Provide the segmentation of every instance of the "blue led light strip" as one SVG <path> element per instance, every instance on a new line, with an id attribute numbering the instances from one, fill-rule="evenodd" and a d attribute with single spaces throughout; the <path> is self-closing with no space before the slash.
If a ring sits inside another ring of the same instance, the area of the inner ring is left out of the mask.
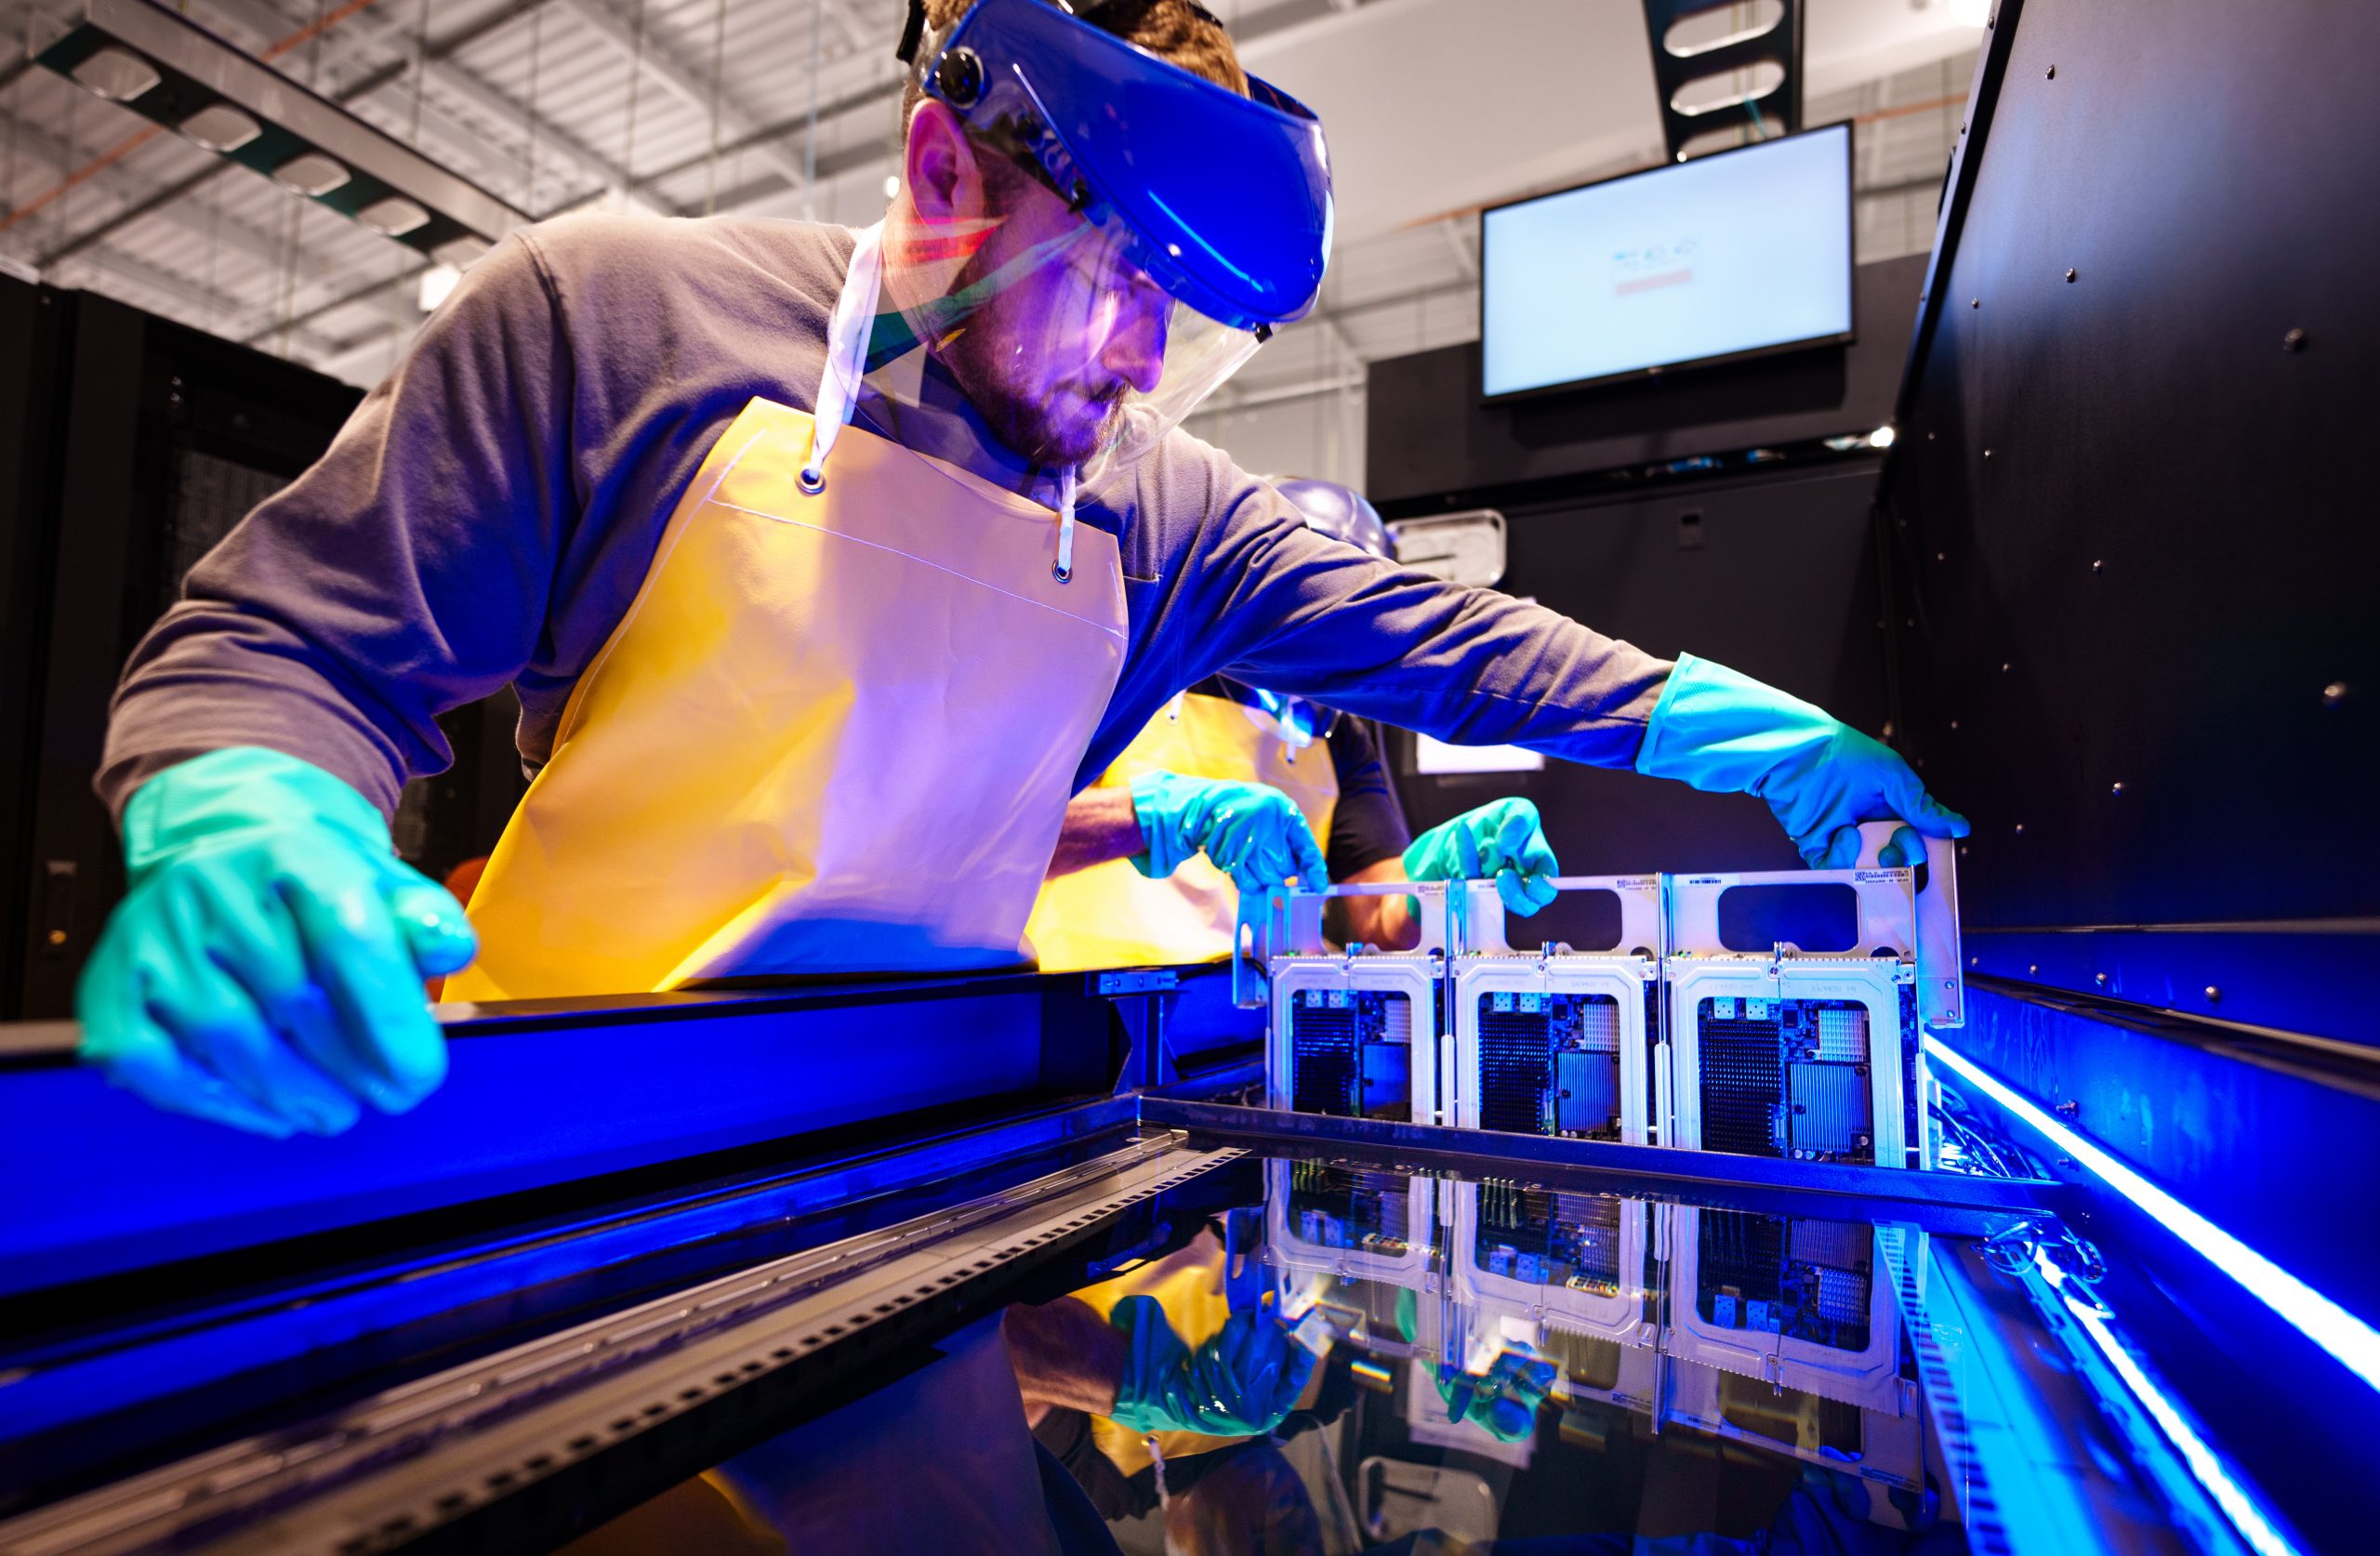
<path id="1" fill-rule="evenodd" d="M 1934 1035 L 1924 1037 L 1924 1051 L 2049 1139 L 2056 1147 L 2122 1193 L 2376 1391 L 2380 1392 L 2380 1332 L 2176 1198 Z"/>
<path id="2" fill-rule="evenodd" d="M 2260 1556 L 2298 1556 L 2297 1549 L 2279 1531 L 2182 1413 L 2113 1335 L 2100 1308 L 2068 1292 L 2064 1274 L 2041 1249 L 2035 1255 L 2035 1267 L 2130 1392 L 2164 1433 L 2194 1477 L 2231 1522 L 2238 1533 Z"/>

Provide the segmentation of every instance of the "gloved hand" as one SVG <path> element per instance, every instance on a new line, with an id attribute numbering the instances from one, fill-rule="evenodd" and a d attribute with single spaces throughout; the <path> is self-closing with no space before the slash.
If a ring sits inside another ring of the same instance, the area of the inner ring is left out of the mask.
<path id="1" fill-rule="evenodd" d="M 1681 654 L 1651 718 L 1635 770 L 1649 776 L 1675 778 L 1705 791 L 1751 793 L 1765 798 L 1809 867 L 1842 869 L 1856 864 L 1859 849 L 1858 822 L 1895 819 L 1905 822 L 1879 858 L 1884 867 L 1914 866 L 1924 862 L 1924 845 L 1908 828 L 1933 837 L 1962 837 L 1969 832 L 1968 822 L 1933 798 L 1904 759 L 1880 743 L 1844 725 L 1816 706 L 1712 662 Z"/>
<path id="2" fill-rule="evenodd" d="M 1527 798 L 1513 797 L 1495 800 L 1423 833 L 1407 850 L 1402 859 L 1408 880 L 1494 879 L 1507 910 L 1527 917 L 1552 903 L 1557 893 L 1550 881 L 1560 872 L 1535 805 Z"/>
<path id="3" fill-rule="evenodd" d="M 440 887 L 398 861 L 379 812 L 349 785 L 304 761 L 262 747 L 228 747 L 162 771 L 137 789 L 124 814 L 128 886 L 77 986 L 82 1057 L 154 1105 L 279 1138 L 298 1130 L 335 1135 L 357 1121 L 359 1098 L 390 1114 L 412 1108 L 441 1083 L 447 1064 L 443 1034 L 429 1014 L 420 981 L 461 969 L 476 953 L 476 938 L 459 904 Z"/>
<path id="4" fill-rule="evenodd" d="M 1110 1312 L 1109 1323 L 1127 1337 L 1127 1359 L 1110 1418 L 1131 1431 L 1186 1431 L 1219 1436 L 1250 1436 L 1269 1431 L 1289 1415 L 1314 1371 L 1316 1355 L 1290 1342 L 1288 1333 L 1263 1306 L 1235 1311 L 1218 1333 L 1193 1351 L 1182 1344 L 1155 1297 L 1139 1294 L 1122 1299 Z"/>
<path id="5" fill-rule="evenodd" d="M 1244 891 L 1262 891 L 1279 886 L 1290 876 L 1315 890 L 1329 885 L 1328 867 L 1308 823 L 1287 795 L 1265 785 L 1190 777 L 1156 771 L 1133 778 L 1130 792 L 1148 851 L 1132 858 L 1133 866 L 1149 878 L 1165 878 L 1192 855 L 1202 851 Z"/>
<path id="6" fill-rule="evenodd" d="M 1504 1443 L 1518 1443 L 1533 1435 L 1538 1410 L 1549 1393 L 1555 1375 L 1555 1364 L 1525 1352 L 1507 1350 L 1500 1352 L 1485 1377 L 1440 1365 L 1435 1382 L 1447 1407 L 1448 1422 L 1473 1421 Z"/>

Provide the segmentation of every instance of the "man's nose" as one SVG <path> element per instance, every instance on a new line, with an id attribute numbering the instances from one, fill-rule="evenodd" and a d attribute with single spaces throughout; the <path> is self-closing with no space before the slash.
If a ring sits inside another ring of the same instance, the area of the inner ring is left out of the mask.
<path id="1" fill-rule="evenodd" d="M 1166 348 L 1170 302 L 1162 294 L 1133 287 L 1117 299 L 1113 325 L 1099 355 L 1100 365 L 1142 394 L 1153 393 L 1160 381 Z"/>

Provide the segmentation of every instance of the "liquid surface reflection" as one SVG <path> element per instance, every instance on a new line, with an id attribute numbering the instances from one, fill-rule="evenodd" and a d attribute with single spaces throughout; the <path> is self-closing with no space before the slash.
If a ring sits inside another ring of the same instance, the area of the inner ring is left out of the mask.
<path id="1" fill-rule="evenodd" d="M 1770 1214 L 1314 1158 L 1263 1161 L 1262 1203 L 1225 1208 L 1071 1294 L 982 1319 L 893 1384 L 749 1452 L 571 1547 L 577 1555 L 651 1548 L 817 1550 L 903 1548 L 1068 1552 L 1948 1552 L 1969 1549 L 1896 1292 L 1899 1274 L 1923 1268 L 1929 1233 L 1911 1226 Z"/>

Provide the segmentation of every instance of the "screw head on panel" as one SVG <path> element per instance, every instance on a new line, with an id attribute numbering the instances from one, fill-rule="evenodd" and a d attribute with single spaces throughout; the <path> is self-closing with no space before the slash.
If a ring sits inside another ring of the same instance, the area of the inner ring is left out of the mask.
<path id="1" fill-rule="evenodd" d="M 2003 674 L 2008 673 L 2012 667 L 2010 662 L 2003 662 L 2000 668 Z"/>
<path id="2" fill-rule="evenodd" d="M 2079 1114 L 2079 1101 L 2069 1099 L 2057 1103 L 2055 1111 L 2063 1117 L 2072 1118 Z"/>
<path id="3" fill-rule="evenodd" d="M 2292 328 L 2284 336 L 2282 344 L 2285 351 L 2292 352 L 2303 351 L 2308 340 L 2307 332 L 2302 328 Z"/>
<path id="4" fill-rule="evenodd" d="M 2207 985 L 2203 990 L 2204 996 L 2210 1003 L 2218 1002 L 2221 996 L 2221 991 L 2217 985 Z"/>
<path id="5" fill-rule="evenodd" d="M 2091 565 L 2091 571 L 2096 575 L 2104 573 L 2104 562 L 2100 560 L 2094 560 Z"/>
<path id="6" fill-rule="evenodd" d="M 1980 301 L 1979 297 L 1971 298 L 1971 309 L 1976 309 L 1979 310 L 1980 305 Z"/>
<path id="7" fill-rule="evenodd" d="M 2052 63 L 2045 71 L 2045 79 L 2055 80 L 2056 67 Z"/>
<path id="8" fill-rule="evenodd" d="M 2078 271 L 2072 268 L 2069 268 L 2064 273 L 2064 279 L 2070 284 L 2074 283 L 2077 279 Z"/>
<path id="9" fill-rule="evenodd" d="M 2350 689 L 2345 681 L 2334 681 L 2326 685 L 2322 692 L 2322 698 L 2325 707 L 2338 707 L 2347 698 Z"/>
<path id="10" fill-rule="evenodd" d="M 2123 785 L 2122 782 L 2116 782 L 2111 786 L 2111 797 L 2120 798 L 2123 795 Z"/>
<path id="11" fill-rule="evenodd" d="M 2096 984 L 2103 986 L 2107 983 L 2108 978 L 2106 972 L 2096 972 L 2094 977 Z"/>

